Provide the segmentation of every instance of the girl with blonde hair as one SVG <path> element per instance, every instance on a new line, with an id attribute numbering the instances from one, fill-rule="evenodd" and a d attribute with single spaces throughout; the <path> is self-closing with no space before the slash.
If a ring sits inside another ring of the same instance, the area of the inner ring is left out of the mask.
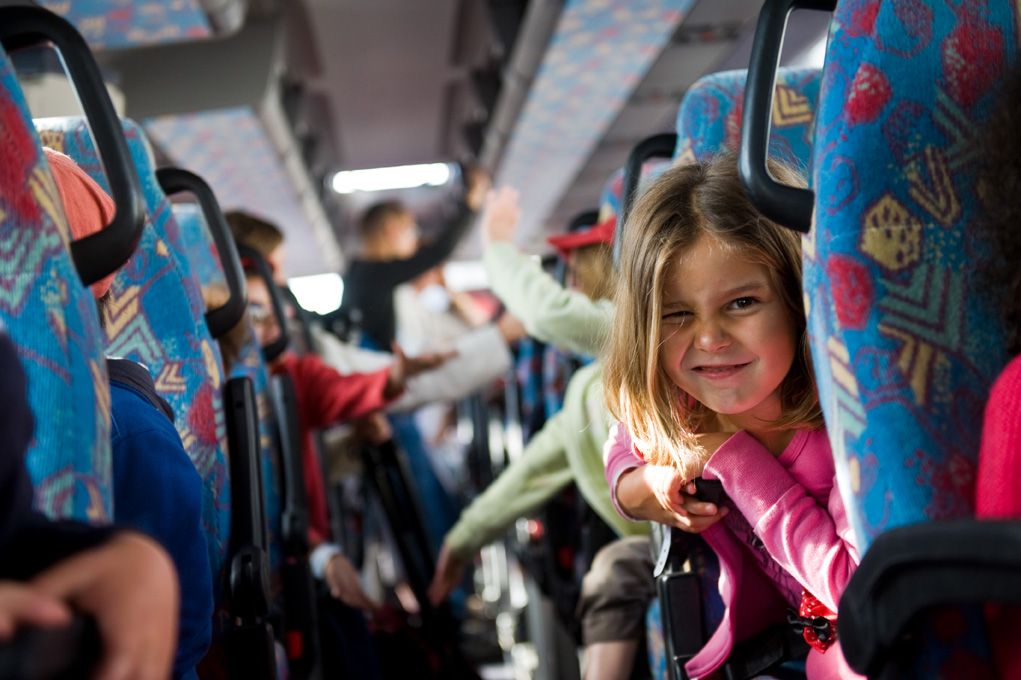
<path id="1" fill-rule="evenodd" d="M 663 175 L 639 200 L 629 218 L 623 238 L 615 318 L 605 359 L 604 385 L 610 409 L 620 422 L 607 445 L 607 476 L 615 502 L 626 517 L 662 521 L 702 535 L 720 559 L 719 591 L 726 609 L 708 643 L 685 666 L 690 677 L 706 677 L 724 666 L 735 644 L 785 619 L 785 610 L 807 604 L 834 620 L 839 598 L 859 559 L 835 480 L 832 457 L 817 396 L 808 342 L 801 288 L 801 250 L 799 236 L 759 215 L 739 184 L 734 158 L 675 167 Z M 855 677 L 834 645 L 833 626 L 813 641 L 807 664 L 808 678 Z M 694 500 L 694 479 L 719 480 L 726 495 L 719 506 Z M 791 170 L 774 163 L 770 171 L 782 182 L 804 185 Z"/>

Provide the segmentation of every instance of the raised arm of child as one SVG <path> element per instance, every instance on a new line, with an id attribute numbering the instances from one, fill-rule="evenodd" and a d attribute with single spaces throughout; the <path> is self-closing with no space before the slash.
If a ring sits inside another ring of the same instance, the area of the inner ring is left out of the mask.
<path id="1" fill-rule="evenodd" d="M 530 335 L 542 341 L 552 343 L 567 351 L 588 355 L 598 355 L 605 343 L 613 314 L 610 300 L 593 300 L 581 292 L 569 290 L 543 271 L 535 258 L 519 251 L 512 241 L 520 216 L 517 192 L 508 186 L 488 195 L 481 223 L 484 247 L 483 261 L 493 293 L 504 303 L 510 312 L 520 319 Z"/>

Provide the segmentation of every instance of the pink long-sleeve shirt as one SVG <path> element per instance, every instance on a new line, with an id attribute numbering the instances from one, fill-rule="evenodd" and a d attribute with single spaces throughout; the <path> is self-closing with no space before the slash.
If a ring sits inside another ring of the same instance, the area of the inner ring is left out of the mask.
<path id="1" fill-rule="evenodd" d="M 724 619 L 701 651 L 685 665 L 690 677 L 705 677 L 721 667 L 736 643 L 782 620 L 787 606 L 797 607 L 802 587 L 836 612 L 840 595 L 860 560 L 836 484 L 832 455 L 825 431 L 799 431 L 778 458 L 747 433 L 738 431 L 713 454 L 702 473 L 705 479 L 720 479 L 733 507 L 731 514 L 701 534 L 718 555 L 721 568 L 719 591 L 725 605 Z M 604 450 L 605 470 L 616 507 L 616 483 L 625 471 L 645 464 L 622 425 L 617 424 Z M 837 643 L 824 654 L 812 650 L 807 661 L 808 679 L 860 678 L 847 665 Z"/>

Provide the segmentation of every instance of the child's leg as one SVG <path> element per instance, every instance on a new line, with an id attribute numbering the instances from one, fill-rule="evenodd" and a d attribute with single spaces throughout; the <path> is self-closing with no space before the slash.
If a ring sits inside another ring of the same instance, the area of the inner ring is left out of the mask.
<path id="1" fill-rule="evenodd" d="M 645 633 L 644 622 L 646 610 L 656 591 L 648 537 L 633 537 L 612 542 L 597 553 L 589 572 L 584 577 L 577 610 L 581 622 L 583 642 L 586 646 L 584 676 L 586 680 L 609 680 L 630 677 L 636 654 Z"/>

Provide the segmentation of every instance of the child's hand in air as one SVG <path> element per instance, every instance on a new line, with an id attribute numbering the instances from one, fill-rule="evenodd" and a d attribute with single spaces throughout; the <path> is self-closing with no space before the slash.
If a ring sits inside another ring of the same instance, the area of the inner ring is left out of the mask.
<path id="1" fill-rule="evenodd" d="M 471 210 L 476 211 L 480 210 L 488 192 L 490 191 L 492 184 L 490 175 L 482 167 L 477 167 L 468 168 L 465 179 L 466 189 L 465 202 Z"/>
<path id="2" fill-rule="evenodd" d="M 394 361 L 391 365 L 389 374 L 383 396 L 388 399 L 394 398 L 404 390 L 407 379 L 427 371 L 437 368 L 458 355 L 456 351 L 422 353 L 414 357 L 407 357 L 399 346 L 395 342 L 392 346 Z"/>
<path id="3" fill-rule="evenodd" d="M 482 244 L 485 250 L 491 243 L 502 242 L 509 242 L 513 240 L 514 231 L 521 216 L 521 210 L 518 204 L 519 194 L 513 187 L 505 186 L 497 190 L 490 191 L 487 196 L 481 222 Z"/>

